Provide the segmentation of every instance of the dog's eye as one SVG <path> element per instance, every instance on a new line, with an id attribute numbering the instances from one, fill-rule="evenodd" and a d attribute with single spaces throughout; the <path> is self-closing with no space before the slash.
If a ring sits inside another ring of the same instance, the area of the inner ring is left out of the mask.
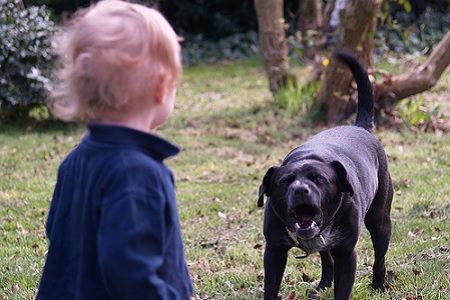
<path id="1" fill-rule="evenodd" d="M 318 174 L 311 174 L 308 176 L 310 180 L 316 183 L 318 183 L 324 181 L 325 179 L 324 177 Z"/>
<path id="2" fill-rule="evenodd" d="M 280 181 L 280 184 L 283 185 L 288 185 L 292 183 L 295 179 L 295 175 L 288 175 L 283 177 L 282 177 Z"/>

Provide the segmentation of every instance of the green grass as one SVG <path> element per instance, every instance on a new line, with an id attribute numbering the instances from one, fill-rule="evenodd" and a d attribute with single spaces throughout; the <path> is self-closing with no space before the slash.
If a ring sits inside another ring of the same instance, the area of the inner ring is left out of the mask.
<path id="1" fill-rule="evenodd" d="M 269 167 L 280 163 L 286 153 L 323 127 L 309 127 L 303 115 L 289 119 L 286 113 L 273 105 L 267 87 L 264 71 L 256 60 L 223 66 L 201 65 L 185 70 L 174 114 L 157 132 L 181 146 L 183 150 L 179 156 L 168 161 L 176 176 L 178 199 L 187 259 L 195 288 L 195 299 L 262 299 L 264 237 L 262 233 L 263 211 L 256 206 L 258 189 L 263 176 Z M 408 131 L 376 131 L 377 135 L 385 146 L 396 188 L 392 213 L 394 226 L 391 245 L 387 257 L 389 291 L 383 294 L 371 292 L 370 285 L 373 254 L 368 233 L 364 230 L 358 245 L 358 265 L 356 282 L 353 291 L 353 299 L 445 299 L 450 290 L 450 223 L 449 219 L 450 197 L 450 136 L 446 133 L 442 134 Z M 0 299 L 34 299 L 47 248 L 44 226 L 58 166 L 67 153 L 78 143 L 85 131 L 84 126 L 64 125 L 47 122 L 36 122 L 27 124 L 1 124 L 0 134 Z M 308 289 L 315 287 L 320 277 L 320 261 L 316 254 L 302 260 L 294 259 L 302 252 L 294 249 L 291 253 L 280 293 L 285 297 L 293 290 L 302 300 Z M 448 71 L 439 87 L 423 96 L 423 100 L 449 97 L 448 89 L 441 88 L 450 78 Z M 331 299 L 333 294 L 331 289 L 320 294 L 325 299 Z"/>

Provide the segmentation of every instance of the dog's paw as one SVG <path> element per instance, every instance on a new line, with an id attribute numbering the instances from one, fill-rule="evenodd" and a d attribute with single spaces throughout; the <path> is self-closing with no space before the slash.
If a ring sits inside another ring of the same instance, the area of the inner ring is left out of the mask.
<path id="1" fill-rule="evenodd" d="M 386 285 L 383 283 L 379 283 L 375 284 L 372 284 L 372 288 L 377 291 L 385 292 L 386 290 Z"/>
<path id="2" fill-rule="evenodd" d="M 307 299 L 316 299 L 317 297 L 317 292 L 319 292 L 315 289 L 311 289 L 313 288 L 309 289 L 306 291 L 306 295 Z"/>

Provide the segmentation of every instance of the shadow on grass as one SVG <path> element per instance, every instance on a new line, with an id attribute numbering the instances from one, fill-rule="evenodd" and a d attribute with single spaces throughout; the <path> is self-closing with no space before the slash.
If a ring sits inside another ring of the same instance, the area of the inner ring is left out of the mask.
<path id="1" fill-rule="evenodd" d="M 33 117 L 27 117 L 25 118 L 12 120 L 12 119 L 7 120 L 1 119 L 0 122 L 0 135 L 19 136 L 26 134 L 33 133 L 65 132 L 71 132 L 80 128 L 84 126 L 83 125 L 72 123 L 65 123 L 51 117 L 46 119 L 41 119 Z"/>

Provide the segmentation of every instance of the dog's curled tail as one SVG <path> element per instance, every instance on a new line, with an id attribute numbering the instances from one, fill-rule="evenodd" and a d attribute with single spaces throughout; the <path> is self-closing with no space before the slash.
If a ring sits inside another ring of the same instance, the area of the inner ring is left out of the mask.
<path id="1" fill-rule="evenodd" d="M 374 124 L 374 104 L 373 93 L 370 80 L 369 79 L 368 74 L 361 62 L 356 58 L 354 54 L 347 50 L 339 49 L 335 50 L 334 54 L 337 58 L 346 63 L 346 65 L 350 68 L 353 75 L 357 84 L 358 98 L 357 114 L 356 118 L 355 125 L 363 128 L 370 132 L 374 131 L 373 130 Z"/>

